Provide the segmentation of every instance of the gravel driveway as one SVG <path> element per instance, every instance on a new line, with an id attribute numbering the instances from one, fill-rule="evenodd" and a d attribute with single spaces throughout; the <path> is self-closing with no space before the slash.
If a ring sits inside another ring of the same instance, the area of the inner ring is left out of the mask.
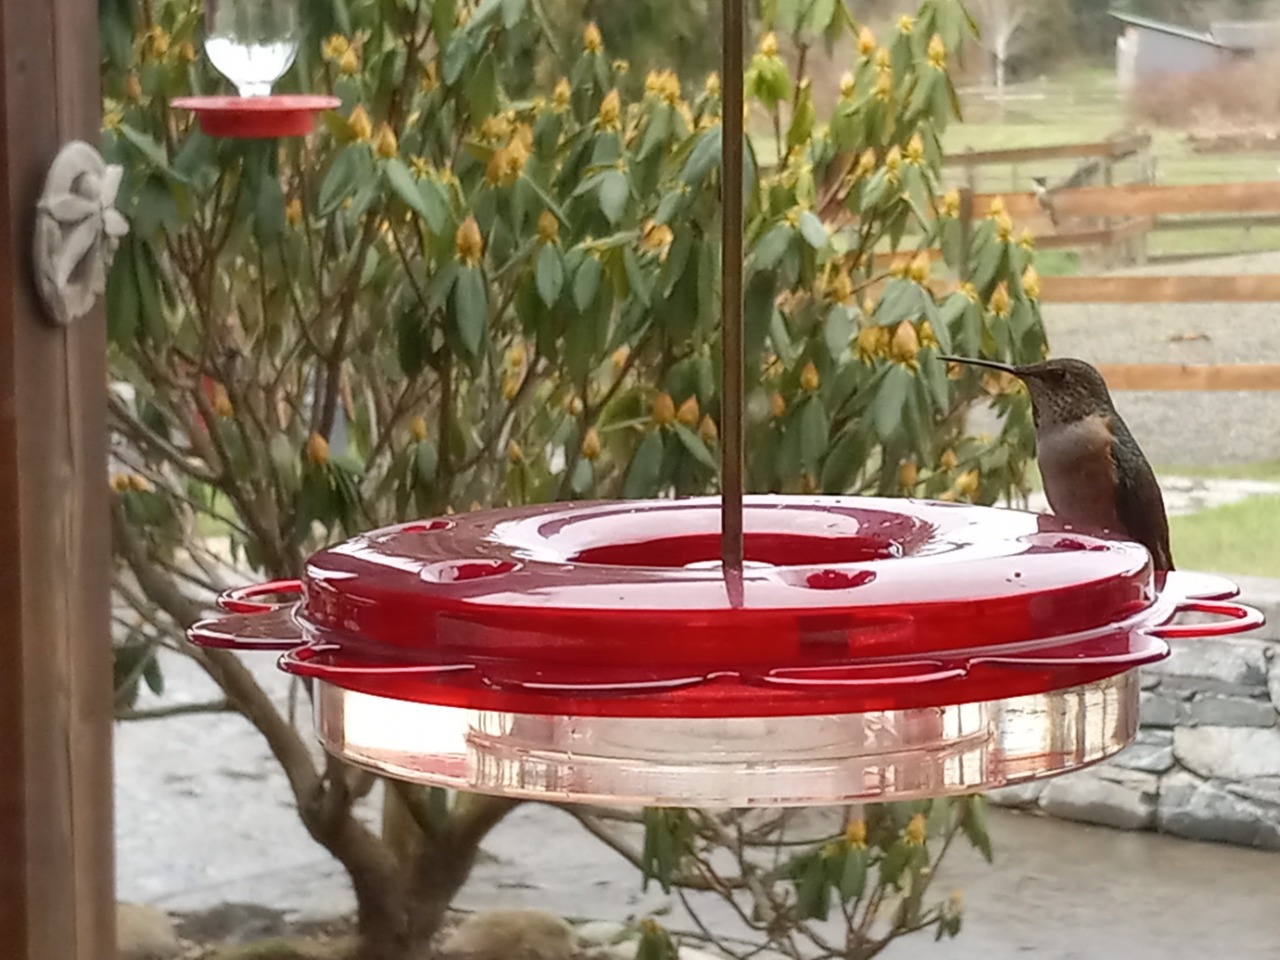
<path id="1" fill-rule="evenodd" d="M 1058 356 L 1074 356 L 1096 363 L 1189 363 L 1214 364 L 1280 362 L 1280 303 L 1234 304 L 1048 304 L 1043 308 L 1052 353 Z M 1134 392 L 1116 393 L 1116 405 L 1150 459 L 1157 466 L 1192 466 L 1280 459 L 1280 392 Z M 1128 269 L 1118 273 L 1136 275 L 1280 273 L 1280 253 L 1264 253 Z M 1189 334 L 1206 334 L 1210 339 L 1174 342 L 1171 338 Z"/>

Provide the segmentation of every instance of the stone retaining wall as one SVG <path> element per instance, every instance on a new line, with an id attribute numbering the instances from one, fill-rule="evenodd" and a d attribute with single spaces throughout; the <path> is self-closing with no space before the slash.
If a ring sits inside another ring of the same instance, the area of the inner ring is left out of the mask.
<path id="1" fill-rule="evenodd" d="M 1055 779 L 991 792 L 993 804 L 1037 809 L 1054 816 L 1126 829 L 1155 830 L 1183 837 L 1280 850 L 1280 638 L 1280 590 L 1269 581 L 1242 581 L 1243 600 L 1264 610 L 1269 625 L 1244 637 L 1173 641 L 1171 657 L 1142 671 L 1141 728 L 1136 742 L 1116 757 L 1087 769 Z"/>

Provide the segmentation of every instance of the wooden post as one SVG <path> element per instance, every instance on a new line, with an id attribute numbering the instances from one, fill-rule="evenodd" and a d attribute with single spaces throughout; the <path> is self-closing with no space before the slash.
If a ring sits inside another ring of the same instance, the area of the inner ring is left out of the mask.
<path id="1" fill-rule="evenodd" d="M 100 122 L 97 4 L 92 0 L 0 0 L 0 360 L 0 610 L 0 954 L 7 960 L 104 960 L 115 955 L 111 753 L 110 553 L 105 453 L 105 323 L 101 306 L 66 330 L 46 322 L 33 287 L 31 257 L 34 212 L 46 173 L 61 146 L 77 138 L 96 144 Z"/>

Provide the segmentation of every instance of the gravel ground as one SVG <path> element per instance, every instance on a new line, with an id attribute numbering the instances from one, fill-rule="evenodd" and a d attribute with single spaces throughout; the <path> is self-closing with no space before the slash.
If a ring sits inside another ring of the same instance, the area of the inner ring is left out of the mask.
<path id="1" fill-rule="evenodd" d="M 1280 361 L 1280 304 L 1250 303 L 1242 304 L 1048 304 L 1043 310 L 1053 355 L 1074 356 L 1095 363 L 1255 363 Z M 1151 461 L 1157 465 L 1198 466 L 1280 459 L 1280 392 L 1117 392 L 1114 402 Z M 1200 275 L 1280 273 L 1280 253 L 1264 253 L 1177 264 L 1163 264 L 1117 271 L 1128 275 Z M 1201 333 L 1210 339 L 1176 342 L 1170 338 Z"/>

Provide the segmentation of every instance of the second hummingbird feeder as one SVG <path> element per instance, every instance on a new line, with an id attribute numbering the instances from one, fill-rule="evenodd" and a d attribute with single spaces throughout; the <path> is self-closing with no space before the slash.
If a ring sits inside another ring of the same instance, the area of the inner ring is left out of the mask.
<path id="1" fill-rule="evenodd" d="M 298 0 L 205 0 L 205 53 L 213 67 L 236 87 L 237 96 L 198 96 L 174 98 L 172 106 L 195 112 L 206 135 L 230 138 L 268 138 L 306 135 L 313 129 L 316 115 L 341 105 L 337 97 L 305 94 L 272 94 L 273 86 L 292 66 L 299 47 Z"/>
<path id="2" fill-rule="evenodd" d="M 960 794 L 1066 772 L 1115 754 L 1132 740 L 1138 727 L 1139 667 L 1167 656 L 1169 639 L 1242 632 L 1262 622 L 1256 611 L 1229 601 L 1231 583 L 1173 572 L 1158 585 L 1142 546 L 1084 535 L 1047 516 L 984 507 L 873 498 L 748 497 L 744 509 L 744 565 L 739 578 L 727 574 L 720 561 L 719 500 L 559 504 L 447 517 L 375 531 L 314 555 L 301 582 L 268 584 L 225 596 L 227 615 L 195 626 L 194 642 L 243 650 L 284 650 L 283 669 L 312 680 L 315 723 L 325 748 L 345 759 L 396 778 L 482 792 L 559 801 L 681 805 L 782 806 Z M 1174 616 L 1189 610 L 1225 618 L 1213 623 L 1171 625 Z"/>

